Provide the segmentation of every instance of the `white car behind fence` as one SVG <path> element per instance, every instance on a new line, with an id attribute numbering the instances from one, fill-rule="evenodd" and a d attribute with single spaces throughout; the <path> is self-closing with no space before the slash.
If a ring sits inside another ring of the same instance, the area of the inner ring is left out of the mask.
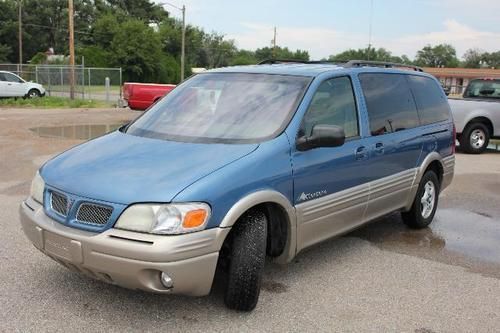
<path id="1" fill-rule="evenodd" d="M 26 81 L 17 75 L 13 73 L 4 71 L 0 71 L 0 98 L 9 97 L 19 97 L 30 98 L 41 97 L 45 95 L 45 90 L 41 84 Z"/>

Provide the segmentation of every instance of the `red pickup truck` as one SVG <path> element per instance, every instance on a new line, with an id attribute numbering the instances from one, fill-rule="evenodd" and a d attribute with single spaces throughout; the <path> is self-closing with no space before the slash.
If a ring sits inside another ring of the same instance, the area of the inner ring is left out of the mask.
<path id="1" fill-rule="evenodd" d="M 128 105 L 131 109 L 144 110 L 146 109 L 171 91 L 176 87 L 176 85 L 168 84 L 158 84 L 140 83 L 126 82 L 123 86 L 123 98 L 127 101 Z"/>

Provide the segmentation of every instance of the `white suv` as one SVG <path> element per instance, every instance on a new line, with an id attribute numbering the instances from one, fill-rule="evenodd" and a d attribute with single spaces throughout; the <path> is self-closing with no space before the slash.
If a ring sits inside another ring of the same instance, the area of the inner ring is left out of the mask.
<path id="1" fill-rule="evenodd" d="M 0 97 L 25 97 L 30 98 L 41 97 L 45 95 L 45 90 L 42 85 L 35 83 L 26 81 L 17 75 L 13 73 L 4 71 L 0 71 Z"/>

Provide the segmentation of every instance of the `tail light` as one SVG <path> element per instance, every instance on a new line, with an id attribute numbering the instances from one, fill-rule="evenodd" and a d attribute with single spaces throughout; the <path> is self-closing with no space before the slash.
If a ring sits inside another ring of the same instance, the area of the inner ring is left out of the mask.
<path id="1" fill-rule="evenodd" d="M 126 83 L 123 86 L 123 98 L 127 100 L 129 99 L 132 94 L 132 92 L 133 86 Z"/>
<path id="2" fill-rule="evenodd" d="M 452 144 L 452 153 L 455 154 L 456 150 L 456 138 L 457 140 L 456 132 L 456 128 L 454 123 L 453 126 L 453 136 L 452 141 L 453 139 Z"/>

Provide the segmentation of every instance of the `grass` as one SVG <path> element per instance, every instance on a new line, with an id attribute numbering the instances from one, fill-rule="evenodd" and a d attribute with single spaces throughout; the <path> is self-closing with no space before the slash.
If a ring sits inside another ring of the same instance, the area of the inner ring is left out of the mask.
<path id="1" fill-rule="evenodd" d="M 59 97 L 55 97 L 45 96 L 47 97 L 28 99 L 18 98 L 0 99 L 0 107 L 34 108 L 95 108 L 112 107 L 112 104 L 107 103 L 103 101 L 90 100 L 80 99 L 76 99 L 72 100 L 68 98 Z"/>
<path id="2" fill-rule="evenodd" d="M 75 91 L 77 94 L 81 94 L 83 90 L 87 95 L 89 93 L 106 94 L 106 89 L 103 83 L 102 85 L 95 85 L 87 86 L 89 85 L 82 86 L 84 85 L 78 85 L 75 87 Z M 44 85 L 46 89 L 55 92 L 70 92 L 70 85 Z M 117 85 L 111 85 L 109 89 L 110 94 L 119 94 L 120 92 L 121 86 Z"/>

